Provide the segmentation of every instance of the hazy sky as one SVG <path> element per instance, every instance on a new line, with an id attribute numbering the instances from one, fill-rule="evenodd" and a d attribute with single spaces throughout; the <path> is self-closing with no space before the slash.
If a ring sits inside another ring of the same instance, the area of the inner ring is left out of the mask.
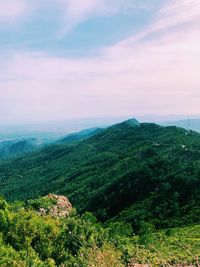
<path id="1" fill-rule="evenodd" d="M 0 0 L 0 122 L 15 122 L 38 121 L 85 117 L 93 117 L 153 114 L 200 114 L 200 0 L 194 0 Z"/>

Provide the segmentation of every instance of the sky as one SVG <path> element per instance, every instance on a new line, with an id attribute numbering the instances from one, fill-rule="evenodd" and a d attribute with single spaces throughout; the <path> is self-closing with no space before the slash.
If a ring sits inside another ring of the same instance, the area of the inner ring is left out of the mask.
<path id="1" fill-rule="evenodd" d="M 138 116 L 152 114 L 162 115 L 173 114 L 200 114 L 200 0 L 72 0 L 0 0 L 0 123 L 16 123 L 50 121 L 78 118 L 124 116 Z"/>

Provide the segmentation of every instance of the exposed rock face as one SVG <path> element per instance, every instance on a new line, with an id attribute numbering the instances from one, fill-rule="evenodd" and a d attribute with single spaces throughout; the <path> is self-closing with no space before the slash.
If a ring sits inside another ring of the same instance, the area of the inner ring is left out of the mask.
<path id="1" fill-rule="evenodd" d="M 69 215 L 72 210 L 72 205 L 69 201 L 67 197 L 58 195 L 50 194 L 49 195 L 45 197 L 55 200 L 55 204 L 48 208 L 49 209 L 41 208 L 40 207 L 39 213 L 42 215 L 47 215 L 47 214 L 51 215 L 51 216 L 56 218 L 69 216 Z"/>

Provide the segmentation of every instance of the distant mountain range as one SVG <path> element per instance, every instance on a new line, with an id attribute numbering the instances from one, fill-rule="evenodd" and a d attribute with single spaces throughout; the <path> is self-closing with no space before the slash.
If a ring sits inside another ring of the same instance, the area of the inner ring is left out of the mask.
<path id="1" fill-rule="evenodd" d="M 76 142 L 87 139 L 93 136 L 102 131 L 104 130 L 101 128 L 91 128 L 89 129 L 83 130 L 79 132 L 70 134 L 60 140 L 61 143 L 71 143 Z"/>
<path id="2" fill-rule="evenodd" d="M 41 139 L 31 138 L 23 138 L 25 139 L 4 140 L 0 140 L 0 159 L 4 159 L 13 158 L 22 155 L 26 153 L 35 151 L 35 150 L 49 145 L 50 143 L 49 139 L 47 140 L 45 139 L 41 141 Z M 66 136 L 53 142 L 53 138 L 51 141 L 51 144 L 57 143 L 57 144 L 61 143 L 66 144 L 71 144 L 85 140 L 102 131 L 104 129 L 98 128 L 91 128 L 82 131 L 66 135 Z"/>
<path id="3" fill-rule="evenodd" d="M 71 134 L 77 133 L 86 129 L 105 128 L 129 119 L 129 116 L 122 117 L 115 117 L 95 118 L 67 120 L 65 121 L 33 124 L 5 125 L 0 125 L 0 141 L 13 140 L 11 141 L 33 138 L 37 139 L 37 143 L 38 142 L 45 144 L 57 142 L 57 140 L 62 139 Z M 187 129 L 188 125 L 187 116 L 177 116 L 173 115 L 167 116 L 162 116 L 150 115 L 148 116 L 137 116 L 137 119 L 142 122 L 152 122 L 156 123 L 160 125 L 169 126 L 175 126 L 182 127 Z M 190 115 L 190 126 L 191 130 L 200 131 L 200 127 L 199 118 Z"/>
<path id="4" fill-rule="evenodd" d="M 40 145 L 37 141 L 36 139 L 32 138 L 27 138 L 29 139 L 15 140 L 0 141 L 0 159 L 3 159 L 15 157 L 32 151 L 39 147 Z"/>
<path id="5" fill-rule="evenodd" d="M 130 222 L 137 229 L 142 221 L 150 221 L 158 227 L 166 227 L 198 222 L 199 217 L 200 173 L 200 134 L 193 132 L 188 133 L 185 129 L 174 127 L 164 127 L 149 123 L 140 123 L 134 119 L 114 125 L 105 129 L 91 129 L 79 135 L 68 136 L 63 142 L 49 146 L 43 149 L 0 164 L 0 193 L 10 200 L 24 200 L 45 195 L 50 192 L 67 196 L 79 212 L 92 211 L 101 221 L 116 220 Z"/>
<path id="6" fill-rule="evenodd" d="M 159 124 L 163 126 L 174 126 L 183 128 L 188 130 L 192 130 L 195 131 L 200 132 L 200 119 L 187 119 L 187 120 L 171 121 L 164 122 L 160 123 Z"/>
<path id="7" fill-rule="evenodd" d="M 125 119 L 122 117 L 115 118 L 109 117 L 107 118 L 101 118 L 79 119 L 74 119 L 58 122 L 52 122 L 33 124 L 35 123 L 29 124 L 7 125 L 0 125 L 0 140 L 11 139 L 13 140 L 27 138 L 35 138 L 39 140 L 43 143 L 51 143 L 56 141 L 72 133 L 83 131 L 86 129 L 99 128 L 103 128 L 113 125 L 111 124 L 119 123 Z"/>

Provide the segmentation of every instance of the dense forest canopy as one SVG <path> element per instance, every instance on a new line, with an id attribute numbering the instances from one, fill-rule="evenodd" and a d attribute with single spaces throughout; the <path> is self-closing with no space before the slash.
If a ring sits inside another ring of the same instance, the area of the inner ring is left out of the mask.
<path id="1" fill-rule="evenodd" d="M 138 230 L 141 221 L 147 221 L 152 223 L 157 227 L 167 227 L 199 222 L 200 168 L 200 134 L 193 132 L 189 132 L 183 129 L 175 127 L 162 127 L 155 124 L 140 124 L 135 120 L 130 120 L 100 131 L 88 139 L 77 142 L 70 142 L 49 146 L 42 150 L 11 161 L 3 161 L 0 165 L 0 193 L 10 200 L 24 200 L 45 195 L 50 192 L 60 194 L 67 195 L 79 212 L 91 211 L 102 221 L 124 221 L 129 222 Z"/>

